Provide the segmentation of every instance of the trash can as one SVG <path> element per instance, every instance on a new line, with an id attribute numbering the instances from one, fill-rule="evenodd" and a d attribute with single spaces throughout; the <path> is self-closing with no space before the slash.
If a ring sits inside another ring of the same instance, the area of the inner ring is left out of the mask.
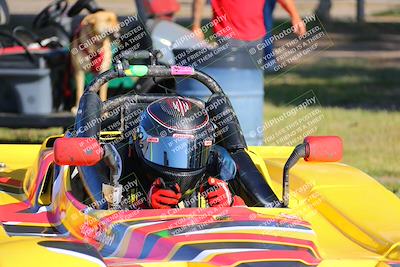
<path id="1" fill-rule="evenodd" d="M 2 85 L 0 89 L 0 95 L 3 96 L 0 102 L 0 112 L 13 112 L 25 114 L 48 114 L 52 112 L 53 103 L 52 96 L 52 89 L 50 75 L 50 69 L 44 66 L 43 59 L 40 59 L 40 66 L 31 66 L 30 62 L 26 60 L 16 60 L 12 63 L 2 60 L 0 63 L 0 82 Z"/>
<path id="2" fill-rule="evenodd" d="M 236 113 L 243 131 L 244 136 L 248 145 L 263 145 L 263 134 L 258 132 L 256 128 L 262 126 L 263 122 L 264 89 L 263 78 L 263 74 L 253 61 L 248 51 L 245 47 L 234 47 L 227 49 L 218 47 L 213 49 L 205 48 L 196 50 L 178 49 L 174 50 L 175 59 L 177 64 L 191 66 L 206 73 L 216 80 L 228 96 Z M 195 80 L 183 78 L 177 81 L 177 93 L 181 95 L 199 98 L 205 100 L 211 95 L 208 89 L 203 85 Z"/>

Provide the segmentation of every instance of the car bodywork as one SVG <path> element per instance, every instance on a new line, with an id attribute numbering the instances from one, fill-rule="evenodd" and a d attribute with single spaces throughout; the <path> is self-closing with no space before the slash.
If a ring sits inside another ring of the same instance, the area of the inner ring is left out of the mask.
<path id="1" fill-rule="evenodd" d="M 53 144 L 58 135 L 44 141 L 42 145 L 0 145 L 3 165 L 0 174 L 0 266 L 91 266 L 337 266 L 400 266 L 400 200 L 372 178 L 359 170 L 341 163 L 326 163 L 301 161 L 291 170 L 290 203 L 289 208 L 257 208 L 245 207 L 223 208 L 119 211 L 90 209 L 75 199 L 70 192 L 70 169 L 66 166 L 58 166 L 54 164 Z M 276 195 L 282 195 L 282 169 L 293 148 L 289 147 L 249 147 L 247 152 Z"/>

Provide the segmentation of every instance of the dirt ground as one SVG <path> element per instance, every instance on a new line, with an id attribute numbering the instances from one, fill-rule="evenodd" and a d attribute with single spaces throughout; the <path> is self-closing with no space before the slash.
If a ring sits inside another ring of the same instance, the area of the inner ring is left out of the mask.
<path id="1" fill-rule="evenodd" d="M 386 17 L 371 16 L 374 14 L 400 7 L 400 2 L 397 0 L 366 0 L 366 9 L 367 21 L 391 21 L 395 20 L 400 21 L 400 18 L 384 16 Z M 39 11 L 48 4 L 52 0 L 37 0 L 33 1 L 19 0 L 7 0 L 8 4 L 12 13 L 17 14 L 35 13 Z M 356 9 L 356 0 L 333 0 L 332 15 L 333 18 L 342 20 L 351 21 L 355 19 Z M 136 9 L 134 5 L 134 0 L 96 0 L 103 8 L 115 11 L 120 15 L 128 15 L 133 13 Z M 318 0 L 297 0 L 296 2 L 301 15 L 307 15 L 313 13 L 314 10 L 318 3 Z M 185 18 L 191 16 L 191 6 L 192 0 L 178 0 L 181 4 L 181 11 L 177 14 L 178 18 Z M 275 15 L 278 18 L 284 18 L 287 16 L 281 8 L 277 8 Z M 205 16 L 210 15 L 211 13 L 208 5 L 205 11 Z M 74 1 L 69 1 L 70 3 L 74 3 Z"/>

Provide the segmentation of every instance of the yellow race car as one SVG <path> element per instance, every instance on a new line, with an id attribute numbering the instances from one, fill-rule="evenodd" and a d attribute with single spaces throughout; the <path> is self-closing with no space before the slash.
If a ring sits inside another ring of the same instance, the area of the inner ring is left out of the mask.
<path id="1" fill-rule="evenodd" d="M 342 154 L 342 143 L 339 137 L 307 137 L 304 142 L 296 147 L 247 147 L 232 109 L 226 115 L 230 121 L 220 115 L 218 119 L 226 123 L 220 143 L 230 152 L 237 166 L 241 190 L 237 193 L 243 198 L 247 206 L 224 208 L 211 207 L 181 208 L 165 210 L 145 209 L 97 209 L 89 206 L 78 197 L 85 186 L 77 186 L 81 181 L 77 173 L 80 166 L 90 166 L 107 156 L 106 144 L 113 142 L 128 142 L 134 128 L 136 119 L 149 102 L 164 96 L 129 94 L 106 101 L 100 110 L 94 109 L 90 116 L 77 123 L 75 130 L 90 124 L 91 128 L 102 131 L 98 137 L 79 137 L 75 131 L 69 131 L 64 135 L 48 137 L 41 145 L 0 145 L 0 267 L 33 266 L 249 266 L 366 266 L 389 267 L 400 266 L 400 200 L 371 177 L 359 170 L 339 162 Z M 208 87 L 213 95 L 204 105 L 211 106 L 223 99 L 230 108 L 229 101 L 217 83 L 210 77 L 189 67 L 173 67 L 117 64 L 113 69 L 100 75 L 87 87 L 86 92 L 97 92 L 101 85 L 115 78 L 128 76 L 143 77 L 188 77 L 196 79 Z M 210 113 L 220 114 L 219 107 Z"/>

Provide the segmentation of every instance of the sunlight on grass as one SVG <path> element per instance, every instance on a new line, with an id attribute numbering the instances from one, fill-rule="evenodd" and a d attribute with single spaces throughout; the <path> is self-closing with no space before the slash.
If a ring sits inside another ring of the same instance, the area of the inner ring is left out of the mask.
<path id="1" fill-rule="evenodd" d="M 314 124 L 315 130 L 310 128 L 312 135 L 338 135 L 343 139 L 344 145 L 344 157 L 343 162 L 360 169 L 372 176 L 376 178 L 382 178 L 384 183 L 388 183 L 393 190 L 400 192 L 400 165 L 398 161 L 400 150 L 399 142 L 400 138 L 400 112 L 374 111 L 369 111 L 358 109 L 330 108 L 314 107 L 309 109 L 308 112 L 316 109 L 320 110 L 323 116 L 321 120 Z M 264 120 L 268 121 L 290 110 L 294 106 L 277 106 L 268 102 L 265 106 Z M 290 138 L 297 138 L 296 142 L 301 142 L 304 136 L 295 135 Z M 299 114 L 295 117 L 301 118 L 303 114 Z M 284 127 L 285 123 L 284 121 L 280 127 Z M 268 137 L 268 131 L 264 135 Z M 293 119 L 291 121 L 286 123 L 292 123 Z"/>
<path id="2" fill-rule="evenodd" d="M 396 16 L 400 17 L 400 6 L 399 6 L 395 8 L 393 8 L 393 9 L 380 12 L 373 14 L 373 16 Z"/>
<path id="3" fill-rule="evenodd" d="M 398 100 L 400 97 L 400 68 L 382 64 L 379 62 L 362 59 L 323 59 L 311 61 L 298 66 L 285 73 L 271 74 L 267 74 L 265 81 L 265 89 L 266 87 L 265 99 L 277 105 L 286 104 L 292 99 L 312 89 L 323 106 L 358 107 L 370 109 L 400 109 L 400 104 Z"/>
<path id="4" fill-rule="evenodd" d="M 51 135 L 55 135 L 63 133 L 63 129 L 61 128 L 36 129 L 18 129 L 0 128 L 0 143 L 43 143 L 44 139 Z"/>
<path id="5" fill-rule="evenodd" d="M 362 170 L 381 181 L 388 188 L 400 195 L 400 166 L 398 162 L 400 151 L 400 67 L 392 64 L 386 64 L 380 60 L 360 59 L 330 59 L 322 58 L 305 62 L 285 73 L 267 74 L 265 81 L 265 99 L 267 103 L 265 109 L 265 120 L 269 120 L 282 114 L 293 108 L 288 106 L 292 101 L 305 93 L 315 95 L 320 104 L 308 110 L 317 109 L 321 111 L 321 119 L 307 128 L 301 130 L 303 135 L 310 131 L 315 135 L 340 135 L 344 142 L 344 162 Z M 293 120 L 301 120 L 303 115 L 300 111 L 295 117 L 281 123 L 293 125 Z M 265 133 L 266 138 L 286 126 L 280 126 Z M 297 142 L 301 142 L 303 136 L 297 134 L 287 140 Z"/>

